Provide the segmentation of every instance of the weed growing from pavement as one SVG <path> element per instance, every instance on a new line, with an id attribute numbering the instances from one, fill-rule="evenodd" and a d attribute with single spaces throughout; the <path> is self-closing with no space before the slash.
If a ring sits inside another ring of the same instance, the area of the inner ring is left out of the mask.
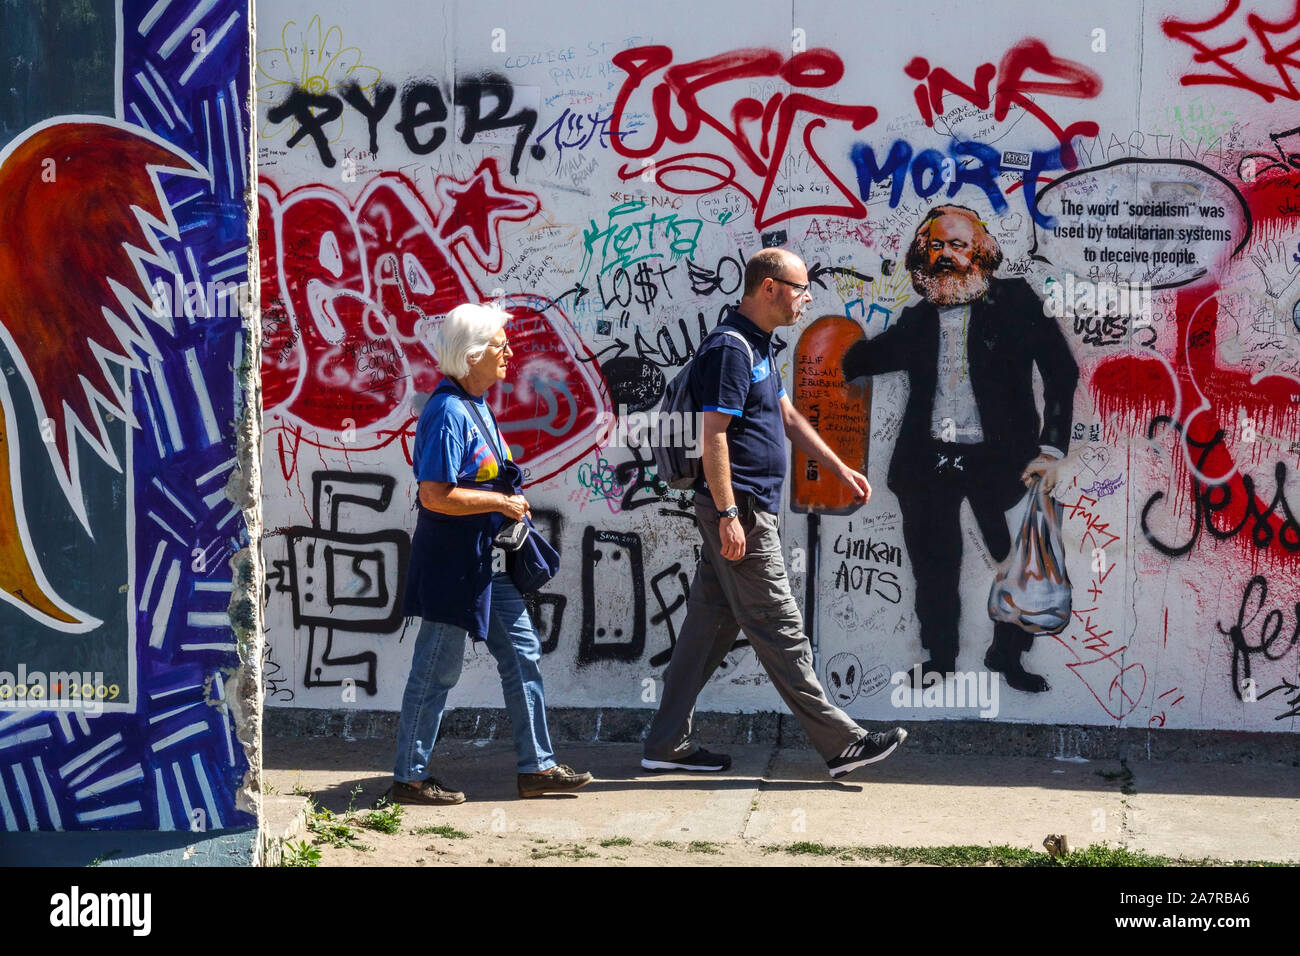
<path id="1" fill-rule="evenodd" d="M 316 835 L 315 843 L 327 843 L 336 848 L 350 848 L 363 851 L 373 850 L 375 848 L 357 840 L 357 825 L 365 825 L 356 819 L 355 808 L 356 798 L 362 788 L 358 785 L 352 792 L 348 807 L 344 814 L 338 815 L 327 808 L 319 807 L 312 798 L 308 797 L 306 809 L 307 828 Z"/>
<path id="2" fill-rule="evenodd" d="M 305 788 L 300 782 L 296 782 L 290 791 L 292 795 L 305 796 L 310 795 L 310 791 Z"/>
<path id="3" fill-rule="evenodd" d="M 598 854 L 591 852 L 584 846 L 580 844 L 574 844 L 567 847 L 557 847 L 545 849 L 534 848 L 530 849 L 530 861 L 554 857 L 564 857 L 576 860 L 591 858 L 598 858 Z"/>
<path id="4" fill-rule="evenodd" d="M 448 825 L 426 825 L 413 828 L 410 832 L 414 835 L 436 835 L 451 839 L 468 839 L 471 835 Z"/>
<path id="5" fill-rule="evenodd" d="M 401 805 L 389 804 L 382 798 L 373 810 L 360 819 L 361 825 L 369 829 L 388 834 L 395 834 L 400 830 L 404 811 Z"/>
<path id="6" fill-rule="evenodd" d="M 327 843 L 335 848 L 350 848 L 360 850 L 374 849 L 357 841 L 357 830 L 342 820 L 335 818 L 331 812 L 327 810 L 323 812 L 330 814 L 330 818 L 318 818 L 314 824 L 309 821 L 309 828 L 317 837 L 316 843 Z"/>
<path id="7" fill-rule="evenodd" d="M 297 843 L 287 842 L 284 846 L 281 858 L 280 867 L 317 867 L 321 859 L 321 852 L 317 847 L 307 844 L 305 840 Z"/>
<path id="8" fill-rule="evenodd" d="M 718 844 L 710 841 L 692 841 L 686 844 L 665 840 L 653 842 L 653 846 L 661 848 L 695 853 L 710 854 L 720 854 L 721 850 Z M 600 844 L 603 846 L 608 845 L 625 846 L 632 845 L 632 840 L 625 838 L 616 838 L 618 840 Z"/>
<path id="9" fill-rule="evenodd" d="M 1117 781 L 1121 783 L 1120 791 L 1128 796 L 1137 792 L 1133 784 L 1133 774 L 1126 761 L 1121 759 L 1121 769 L 1116 771 L 1097 770 L 1097 775 L 1109 781 Z"/>
<path id="10" fill-rule="evenodd" d="M 600 846 L 604 848 L 628 846 L 633 843 L 632 839 L 627 837 L 616 837 L 600 841 Z"/>
<path id="11" fill-rule="evenodd" d="M 1066 867 L 1158 867 L 1171 866 L 1194 867 L 1221 866 L 1281 866 L 1286 864 L 1251 861 L 1227 861 L 1204 858 L 1190 859 L 1151 855 L 1101 843 L 1079 849 L 1060 859 L 1055 859 L 1042 852 L 1003 845 L 982 847 L 974 846 L 909 847 L 881 845 L 868 847 L 839 847 L 810 842 L 764 846 L 765 852 L 782 852 L 793 855 L 835 856 L 844 861 L 869 860 L 893 864 L 915 864 L 941 866 Z"/>

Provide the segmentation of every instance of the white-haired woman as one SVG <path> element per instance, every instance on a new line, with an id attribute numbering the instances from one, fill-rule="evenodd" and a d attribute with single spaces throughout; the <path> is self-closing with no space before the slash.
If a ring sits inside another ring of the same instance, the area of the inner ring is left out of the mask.
<path id="1" fill-rule="evenodd" d="M 489 389 L 506 377 L 511 350 L 504 327 L 511 314 L 496 306 L 465 304 L 451 310 L 432 344 L 444 377 L 420 414 L 413 451 L 414 472 L 418 485 L 419 510 L 407 582 L 404 613 L 422 618 L 401 711 L 391 801 L 409 804 L 452 804 L 464 802 L 465 796 L 435 779 L 428 768 L 449 691 L 459 679 L 467 636 L 484 641 L 497 662 L 517 755 L 519 796 L 575 790 L 591 782 L 592 777 L 555 762 L 546 721 L 543 685 L 539 669 L 540 643 L 521 596 L 508 574 L 493 572 L 493 538 L 506 519 L 519 520 L 529 513 L 528 501 L 514 490 L 522 479 L 484 396 Z"/>

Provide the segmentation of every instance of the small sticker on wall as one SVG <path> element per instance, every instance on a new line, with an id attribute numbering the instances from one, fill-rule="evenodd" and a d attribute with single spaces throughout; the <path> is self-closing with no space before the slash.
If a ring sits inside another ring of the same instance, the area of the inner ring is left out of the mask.
<path id="1" fill-rule="evenodd" d="M 1001 158 L 1001 165 L 1005 170 L 1010 168 L 1026 170 L 1030 168 L 1032 157 L 1031 153 L 1016 151 L 1003 151 Z"/>

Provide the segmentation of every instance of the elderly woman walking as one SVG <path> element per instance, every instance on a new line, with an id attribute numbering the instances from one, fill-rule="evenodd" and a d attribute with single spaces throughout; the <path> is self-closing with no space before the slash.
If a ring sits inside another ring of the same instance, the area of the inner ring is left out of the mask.
<path id="1" fill-rule="evenodd" d="M 496 306 L 464 304 L 449 312 L 433 345 L 443 377 L 419 417 L 414 446 L 414 473 L 418 483 L 419 515 L 413 539 L 405 602 L 405 613 L 423 618 L 402 703 L 391 802 L 406 804 L 458 804 L 466 797 L 432 776 L 429 765 L 449 691 L 460 678 L 466 636 L 485 641 L 497 664 L 516 751 L 519 795 L 525 797 L 579 789 L 592 781 L 592 776 L 556 763 L 547 727 L 538 637 L 519 592 L 508 573 L 493 571 L 493 538 L 506 522 L 522 520 L 530 512 L 527 500 L 517 492 L 521 477 L 484 396 L 488 390 L 506 377 L 511 350 L 504 327 L 511 314 Z"/>

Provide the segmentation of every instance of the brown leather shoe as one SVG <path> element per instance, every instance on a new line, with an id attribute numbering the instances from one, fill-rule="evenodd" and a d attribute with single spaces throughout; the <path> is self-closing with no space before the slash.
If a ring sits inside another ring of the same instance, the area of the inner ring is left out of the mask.
<path id="1" fill-rule="evenodd" d="M 461 792 L 448 790 L 433 777 L 415 784 L 394 781 L 386 796 L 390 803 L 409 805 L 455 805 L 465 802 L 465 795 Z"/>
<path id="2" fill-rule="evenodd" d="M 593 776 L 586 772 L 579 773 L 564 765 L 559 765 L 542 772 L 524 773 L 518 774 L 518 791 L 521 798 L 533 797 L 549 793 L 567 792 L 583 788 L 594 780 Z"/>

